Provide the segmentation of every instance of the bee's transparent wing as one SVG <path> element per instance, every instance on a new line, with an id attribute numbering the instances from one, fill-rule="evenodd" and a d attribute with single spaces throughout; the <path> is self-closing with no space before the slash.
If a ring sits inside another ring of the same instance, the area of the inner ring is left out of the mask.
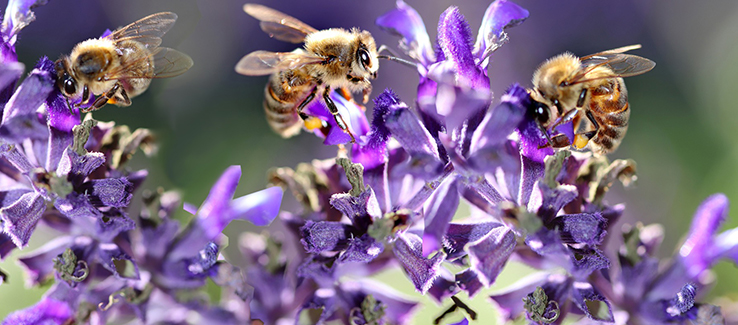
<path id="1" fill-rule="evenodd" d="M 170 48 L 158 47 L 153 55 L 154 61 L 154 71 L 153 78 L 165 78 L 177 76 L 189 70 L 193 65 L 193 60 L 188 55 Z"/>
<path id="2" fill-rule="evenodd" d="M 243 8 L 246 13 L 259 20 L 261 29 L 272 37 L 284 41 L 294 43 L 301 43 L 307 35 L 317 30 L 297 19 L 281 12 L 258 4 L 245 4 Z"/>
<path id="3" fill-rule="evenodd" d="M 268 75 L 283 70 L 295 69 L 308 64 L 315 64 L 323 62 L 323 58 L 299 52 L 281 52 L 255 51 L 242 58 L 237 64 L 235 70 L 240 74 L 250 76 Z"/>
<path id="4" fill-rule="evenodd" d="M 585 82 L 590 80 L 623 77 L 628 77 L 642 74 L 649 71 L 655 67 L 655 62 L 646 58 L 634 55 L 619 53 L 605 53 L 603 52 L 585 57 L 582 61 L 583 67 L 578 74 L 571 77 L 566 81 L 568 85 Z M 585 78 L 585 76 L 595 68 L 603 65 L 608 67 L 613 73 L 603 76 L 599 76 L 596 78 Z"/>
<path id="5" fill-rule="evenodd" d="M 172 28 L 178 16 L 171 12 L 161 12 L 150 15 L 128 25 L 113 31 L 108 37 L 112 39 L 117 43 L 128 40 L 134 40 L 143 44 L 149 49 L 157 48 L 162 42 L 161 38 L 166 32 Z"/>
<path id="6" fill-rule="evenodd" d="M 104 76 L 104 80 L 113 80 L 139 78 L 143 78 L 148 79 L 173 77 L 182 74 L 191 68 L 193 64 L 192 59 L 187 55 L 173 49 L 164 47 L 158 47 L 152 51 L 142 51 L 130 53 L 124 63 L 113 69 L 107 70 Z M 154 67 L 151 69 L 150 64 L 153 62 Z"/>

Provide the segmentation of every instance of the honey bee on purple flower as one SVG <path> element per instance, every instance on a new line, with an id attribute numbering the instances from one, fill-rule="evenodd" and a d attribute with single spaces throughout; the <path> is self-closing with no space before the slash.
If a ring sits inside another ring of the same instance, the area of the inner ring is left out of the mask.
<path id="1" fill-rule="evenodd" d="M 144 92 L 149 86 L 151 79 L 173 77 L 186 72 L 193 64 L 192 59 L 187 55 L 170 48 L 160 47 L 162 37 L 175 23 L 177 15 L 170 12 L 160 12 L 146 17 L 114 31 L 108 36 L 86 40 L 76 45 L 69 56 L 64 55 L 54 63 L 57 74 L 57 86 L 68 99 L 80 101 L 73 106 L 78 107 L 88 104 L 94 95 L 96 97 L 89 107 L 82 108 L 83 112 L 95 111 L 108 103 L 129 107 L 132 98 Z"/>

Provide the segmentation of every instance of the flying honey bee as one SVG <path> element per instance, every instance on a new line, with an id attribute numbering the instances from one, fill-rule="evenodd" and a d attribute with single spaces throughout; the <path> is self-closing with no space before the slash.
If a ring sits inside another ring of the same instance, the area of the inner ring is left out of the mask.
<path id="1" fill-rule="evenodd" d="M 73 106 L 78 107 L 89 104 L 92 97 L 95 96 L 94 101 L 88 106 L 81 109 L 82 112 L 94 111 L 109 103 L 128 107 L 131 103 L 130 98 L 137 96 L 146 90 L 153 78 L 165 78 L 180 75 L 189 69 L 193 64 L 192 59 L 187 55 L 172 49 L 158 46 L 162 43 L 161 37 L 176 23 L 177 15 L 170 12 L 161 12 L 146 17 L 114 31 L 108 36 L 87 40 L 77 44 L 69 56 L 64 55 L 54 63 L 57 74 L 57 85 L 68 100 L 80 100 Z"/>
<path id="2" fill-rule="evenodd" d="M 552 147 L 566 147 L 570 145 L 564 134 L 557 134 L 549 137 L 549 132 L 554 131 L 557 126 L 572 121 L 575 135 L 571 145 L 578 149 L 583 149 L 588 143 L 593 153 L 602 155 L 613 152 L 619 145 L 627 130 L 630 113 L 626 86 L 622 78 L 642 74 L 652 69 L 656 64 L 649 59 L 624 53 L 642 47 L 639 45 L 631 45 L 578 58 L 570 53 L 561 54 L 546 61 L 535 72 L 532 79 L 533 87 L 529 92 L 532 98 L 539 103 L 535 108 L 534 115 Z"/>
<path id="3" fill-rule="evenodd" d="M 262 30 L 271 36 L 283 41 L 294 43 L 304 43 L 304 48 L 299 48 L 291 52 L 283 52 L 255 51 L 245 56 L 237 63 L 235 70 L 240 74 L 250 76 L 271 75 L 265 89 L 265 98 L 263 104 L 269 124 L 274 131 L 286 139 L 299 133 L 303 125 L 309 129 L 320 129 L 322 121 L 317 118 L 306 115 L 302 110 L 317 96 L 322 97 L 327 107 L 333 115 L 337 125 L 351 137 L 351 143 L 356 141 L 329 94 L 335 89 L 348 99 L 352 99 L 349 92 L 362 92 L 365 104 L 372 89 L 371 80 L 377 78 L 378 58 L 388 59 L 408 64 L 407 61 L 393 57 L 379 55 L 374 39 L 369 32 L 356 29 L 333 28 L 324 30 L 318 30 L 286 14 L 264 6 L 255 4 L 246 4 L 243 8 L 246 13 L 259 20 Z"/>

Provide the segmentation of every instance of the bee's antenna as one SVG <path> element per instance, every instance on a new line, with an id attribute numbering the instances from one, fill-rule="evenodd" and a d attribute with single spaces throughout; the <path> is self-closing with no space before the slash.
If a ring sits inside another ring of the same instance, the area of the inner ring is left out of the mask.
<path id="1" fill-rule="evenodd" d="M 397 62 L 412 68 L 417 68 L 417 64 L 407 60 L 392 56 L 380 55 L 376 56 L 381 59 L 386 59 L 392 61 Z"/>
<path id="2" fill-rule="evenodd" d="M 381 45 L 377 51 L 377 53 L 382 53 L 380 52 L 386 51 L 390 53 L 390 55 L 378 55 L 377 57 L 381 59 L 385 59 L 403 64 L 412 68 L 413 68 L 417 69 L 417 65 L 414 63 L 410 61 L 399 58 L 390 48 L 385 45 Z"/>

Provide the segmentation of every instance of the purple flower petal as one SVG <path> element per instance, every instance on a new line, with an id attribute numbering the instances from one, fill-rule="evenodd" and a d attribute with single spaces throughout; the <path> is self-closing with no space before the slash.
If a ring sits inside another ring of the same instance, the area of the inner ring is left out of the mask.
<path id="1" fill-rule="evenodd" d="M 26 155 L 18 150 L 17 146 L 5 143 L 0 145 L 0 157 L 4 158 L 14 167 L 22 174 L 28 173 L 36 167 L 31 163 Z"/>
<path id="2" fill-rule="evenodd" d="M 336 209 L 341 212 L 353 222 L 354 226 L 365 230 L 373 221 L 373 220 L 382 216 L 382 212 L 380 208 L 376 196 L 371 188 L 369 188 L 356 197 L 346 193 L 333 194 L 330 199 L 330 204 Z"/>
<path id="3" fill-rule="evenodd" d="M 4 62 L 0 66 L 0 93 L 4 93 L 6 89 L 12 91 L 16 81 L 18 81 L 24 70 L 24 65 L 19 62 L 6 62 L 0 61 L 0 62 Z M 5 98 L 3 102 L 8 100 L 9 98 Z"/>
<path id="4" fill-rule="evenodd" d="M 514 105 L 509 101 L 503 101 L 492 109 L 487 112 L 483 120 L 474 132 L 471 142 L 471 148 L 472 152 L 483 148 L 490 147 L 494 148 L 506 142 L 507 138 L 515 129 L 523 119 L 525 111 L 519 107 Z"/>
<path id="5" fill-rule="evenodd" d="M 538 184 L 542 197 L 542 201 L 541 205 L 538 209 L 537 214 L 546 226 L 555 219 L 559 211 L 567 204 L 575 199 L 578 194 L 576 187 L 569 185 L 561 185 L 553 189 L 550 188 L 542 182 Z M 604 223 L 604 219 L 600 222 Z"/>
<path id="6" fill-rule="evenodd" d="M 49 135 L 47 149 L 45 168 L 48 171 L 52 171 L 57 170 L 57 175 L 69 175 L 66 173 L 58 173 L 58 167 L 64 155 L 65 150 L 70 147 L 73 143 L 74 136 L 73 136 L 72 132 L 62 131 L 48 125 L 48 131 Z M 96 153 L 87 153 L 93 155 L 85 159 L 88 159 L 96 155 L 102 156 L 102 154 Z"/>
<path id="7" fill-rule="evenodd" d="M 405 272 L 413 283 L 418 291 L 425 294 L 432 284 L 434 279 L 438 276 L 440 266 L 444 259 L 444 254 L 439 253 L 428 259 L 424 258 L 422 254 L 422 242 L 419 236 L 408 233 L 399 236 L 394 246 L 393 251 L 397 259 L 402 266 Z"/>
<path id="8" fill-rule="evenodd" d="M 442 272 L 434 281 L 430 289 L 428 290 L 427 294 L 431 296 L 436 301 L 440 303 L 444 302 L 447 298 L 459 292 L 459 288 L 458 283 L 460 282 L 458 274 L 455 279 L 453 278 L 447 279 L 447 272 Z M 476 278 L 476 275 L 471 272 L 472 274 L 469 278 Z M 481 289 L 481 284 L 479 286 Z"/>
<path id="9" fill-rule="evenodd" d="M 46 203 L 41 195 L 34 192 L 29 192 L 24 194 L 16 201 L 13 204 L 0 208 L 0 220 L 2 220 L 3 232 L 11 238 L 13 242 L 17 247 L 21 248 L 26 246 L 36 225 L 46 208 Z"/>
<path id="10" fill-rule="evenodd" d="M 444 246 L 445 246 L 448 260 L 454 260 L 467 254 L 464 248 L 468 243 L 477 241 L 488 235 L 491 230 L 495 228 L 504 226 L 503 224 L 494 222 L 487 222 L 483 223 L 474 223 L 464 224 L 450 223 L 447 231 L 443 240 Z"/>
<path id="11" fill-rule="evenodd" d="M 693 284 L 689 283 L 683 286 L 682 288 L 670 302 L 666 310 L 667 314 L 673 318 L 679 319 L 679 316 L 683 316 L 693 308 L 695 304 L 695 298 L 697 288 Z"/>
<path id="12" fill-rule="evenodd" d="M 69 175 L 70 180 L 76 178 L 81 181 L 95 170 L 105 163 L 105 157 L 103 153 L 97 152 L 89 152 L 82 156 L 76 153 L 71 147 L 66 146 L 56 169 L 57 175 Z"/>
<path id="13" fill-rule="evenodd" d="M 43 281 L 51 277 L 54 273 L 54 258 L 62 254 L 65 249 L 72 246 L 74 238 L 69 236 L 65 236 L 56 238 L 37 249 L 28 255 L 23 256 L 18 259 L 19 264 L 23 267 L 26 278 L 27 285 L 32 286 L 38 285 Z"/>
<path id="14" fill-rule="evenodd" d="M 458 7 L 450 7 L 443 13 L 439 19 L 438 32 L 438 44 L 446 59 L 452 61 L 456 69 L 457 79 L 457 85 L 464 87 L 480 89 L 481 90 L 489 89 L 489 80 L 486 75 L 486 70 L 481 70 L 476 64 L 472 54 L 471 33 L 468 24 L 464 18 L 459 12 Z"/>
<path id="15" fill-rule="evenodd" d="M 444 237 L 449 227 L 449 223 L 453 218 L 459 204 L 458 180 L 454 177 L 447 177 L 440 185 L 426 202 L 424 209 L 424 216 L 425 226 L 423 238 L 423 255 L 428 256 L 431 252 L 436 251 L 442 248 Z"/>
<path id="16" fill-rule="evenodd" d="M 477 59 L 482 60 L 489 54 L 488 51 L 493 48 L 500 45 L 504 38 L 503 35 L 504 29 L 515 26 L 523 22 L 529 15 L 528 11 L 512 2 L 505 0 L 496 0 L 491 3 L 485 12 L 477 37 L 474 50 L 474 55 Z M 482 68 L 486 68 L 486 64 L 482 63 Z"/>
<path id="17" fill-rule="evenodd" d="M 613 322 L 614 318 L 612 313 L 612 309 L 609 301 L 603 296 L 590 284 L 586 282 L 576 282 L 573 284 L 572 299 L 577 307 L 587 315 L 591 319 L 606 322 Z"/>
<path id="18" fill-rule="evenodd" d="M 575 258 L 571 259 L 574 267 L 568 271 L 578 278 L 584 278 L 588 276 L 594 271 L 606 269 L 610 268 L 610 262 L 603 252 L 596 248 L 578 249 L 571 248 Z"/>
<path id="19" fill-rule="evenodd" d="M 518 206 L 529 206 L 531 196 L 534 187 L 538 180 L 544 176 L 545 168 L 543 163 L 529 158 L 521 154 L 521 181 L 519 191 L 519 193 L 516 193 Z"/>
<path id="20" fill-rule="evenodd" d="M 75 109 L 71 113 L 65 96 L 60 93 L 56 88 L 46 100 L 48 125 L 56 129 L 66 132 L 72 132 L 73 127 L 80 124 L 80 115 L 79 110 Z"/>
<path id="21" fill-rule="evenodd" d="M 102 218 L 102 212 L 93 206 L 87 195 L 73 192 L 62 198 L 58 198 L 54 201 L 54 205 L 59 212 L 71 219 L 82 217 Z"/>
<path id="22" fill-rule="evenodd" d="M 338 222 L 323 221 L 315 222 L 308 220 L 304 226 L 300 228 L 301 236 L 301 241 L 307 252 L 312 253 L 319 253 L 325 251 L 334 251 L 343 249 L 346 245 L 351 234 L 349 225 Z"/>
<path id="23" fill-rule="evenodd" d="M 25 114 L 21 115 L 16 115 L 5 120 L 0 128 L 0 137 L 10 143 L 21 143 L 24 139 L 41 140 L 48 138 L 48 133 L 47 126 L 41 122 L 36 114 Z"/>
<path id="24" fill-rule="evenodd" d="M 158 260 L 162 259 L 168 250 L 168 245 L 174 241 L 174 239 L 180 228 L 178 222 L 171 220 L 164 220 L 158 225 L 142 220 L 140 229 L 142 242 L 139 246 L 145 249 L 145 254 L 150 257 Z M 136 256 L 143 255 L 137 253 Z"/>
<path id="25" fill-rule="evenodd" d="M 119 234 L 136 228 L 136 223 L 123 213 L 113 209 L 111 212 L 106 212 L 103 218 L 96 219 L 96 233 L 97 237 L 100 241 L 107 242 L 111 241 Z"/>
<path id="26" fill-rule="evenodd" d="M 26 309 L 13 312 L 3 321 L 2 325 L 42 324 L 61 324 L 72 318 L 73 320 L 74 312 L 67 302 L 60 301 L 49 297 L 45 297 L 38 303 Z"/>
<path id="27" fill-rule="evenodd" d="M 12 117 L 34 114 L 38 108 L 42 105 L 49 94 L 53 90 L 54 84 L 54 77 L 52 72 L 45 70 L 43 64 L 33 70 L 17 89 L 4 108 L 2 119 L 2 124 L 4 127 Z"/>
<path id="28" fill-rule="evenodd" d="M 31 9 L 46 4 L 49 0 L 10 0 L 7 5 L 0 33 L 2 33 L 2 38 L 4 42 L 8 42 L 10 45 L 14 46 L 17 38 L 17 34 L 26 26 L 35 20 L 35 15 Z"/>
<path id="29" fill-rule="evenodd" d="M 387 161 L 386 143 L 390 136 L 390 132 L 386 125 L 386 117 L 389 113 L 392 106 L 399 105 L 401 100 L 389 89 L 388 89 L 374 99 L 375 107 L 373 113 L 373 118 L 371 124 L 371 129 L 367 136 L 368 138 L 365 145 L 355 144 L 352 148 L 352 161 L 363 165 L 365 169 L 372 169 L 382 164 Z"/>
<path id="30" fill-rule="evenodd" d="M 479 276 L 480 282 L 486 286 L 492 285 L 506 263 L 515 248 L 516 242 L 515 236 L 509 228 L 505 227 L 497 227 L 492 229 L 488 235 L 482 239 L 466 247 L 470 257 L 471 267 Z"/>
<path id="31" fill-rule="evenodd" d="M 83 184 L 82 189 L 86 191 L 91 203 L 96 206 L 104 206 L 118 208 L 122 208 L 128 206 L 133 196 L 133 191 L 132 184 L 124 177 L 116 178 L 95 179 Z"/>
<path id="32" fill-rule="evenodd" d="M 443 67 L 453 66 L 452 61 L 443 61 L 432 66 L 428 75 L 438 83 L 436 97 L 436 107 L 437 113 L 445 117 L 446 128 L 458 132 L 475 116 L 483 116 L 490 104 L 492 95 L 488 88 L 474 87 L 465 84 L 461 84 L 456 77 L 454 72 L 449 69 Z M 472 130 L 476 129 L 476 125 L 467 125 Z"/>
<path id="33" fill-rule="evenodd" d="M 400 142 L 401 146 L 412 155 L 416 153 L 424 153 L 438 159 L 439 155 L 435 141 L 427 129 L 423 126 L 418 118 L 405 106 L 400 106 L 390 112 L 386 119 L 387 126 L 394 138 Z"/>
<path id="34" fill-rule="evenodd" d="M 367 263 L 371 261 L 384 251 L 384 245 L 367 234 L 365 234 L 358 238 L 348 238 L 348 247 L 340 256 L 338 260 L 341 262 L 352 262 Z"/>
<path id="35" fill-rule="evenodd" d="M 0 233 L 0 260 L 1 260 L 7 257 L 13 249 L 17 248 L 16 247 L 13 243 L 11 238 L 6 234 L 4 233 Z"/>
<path id="36" fill-rule="evenodd" d="M 596 246 L 601 244 L 606 234 L 606 228 L 607 224 L 604 218 L 598 213 L 581 213 L 583 214 L 565 215 L 557 217 L 553 222 L 552 226 L 557 227 L 560 231 L 560 235 L 563 242 L 569 244 L 586 244 L 592 246 Z"/>
<path id="37" fill-rule="evenodd" d="M 484 285 L 480 280 L 481 276 L 478 272 L 471 268 L 459 273 L 455 275 L 456 284 L 459 289 L 466 291 L 470 298 L 472 297 L 482 289 Z"/>
<path id="38" fill-rule="evenodd" d="M 279 187 L 270 187 L 263 190 L 237 198 L 231 202 L 231 220 L 246 220 L 257 226 L 266 226 L 270 224 L 278 214 L 280 208 L 283 195 L 283 190 Z"/>
<path id="39" fill-rule="evenodd" d="M 687 268 L 688 274 L 695 279 L 715 262 L 714 237 L 717 231 L 726 218 L 728 210 L 729 204 L 727 197 L 723 194 L 716 194 L 707 198 L 698 208 L 694 216 L 690 231 L 684 243 L 679 250 L 679 254 Z"/>
<path id="40" fill-rule="evenodd" d="M 212 238 L 220 234 L 227 224 L 222 224 L 223 220 L 232 199 L 241 176 L 241 166 L 229 166 L 213 186 L 208 196 L 201 206 L 198 212 L 198 217 L 203 225 L 203 228 L 208 236 Z M 221 224 L 215 224 L 219 221 Z"/>
<path id="41" fill-rule="evenodd" d="M 376 24 L 381 28 L 390 33 L 403 37 L 400 42 L 400 46 L 409 56 L 425 66 L 429 65 L 435 61 L 435 57 L 426 28 L 419 14 L 411 7 L 401 0 L 396 1 L 397 9 L 392 10 L 381 16 L 376 20 Z"/>
<path id="42" fill-rule="evenodd" d="M 138 266 L 131 256 L 122 251 L 118 245 L 111 243 L 102 243 L 99 248 L 98 257 L 103 267 L 113 273 L 114 276 L 119 278 L 140 279 L 139 269 Z"/>
<path id="43" fill-rule="evenodd" d="M 501 318 L 508 321 L 512 321 L 524 312 L 522 299 L 530 293 L 534 291 L 536 287 L 542 286 L 544 283 L 552 281 L 552 278 L 557 278 L 559 283 L 566 283 L 566 277 L 559 275 L 549 275 L 541 273 L 535 273 L 520 280 L 514 284 L 506 288 L 501 292 L 490 296 L 492 302 L 496 304 Z"/>

